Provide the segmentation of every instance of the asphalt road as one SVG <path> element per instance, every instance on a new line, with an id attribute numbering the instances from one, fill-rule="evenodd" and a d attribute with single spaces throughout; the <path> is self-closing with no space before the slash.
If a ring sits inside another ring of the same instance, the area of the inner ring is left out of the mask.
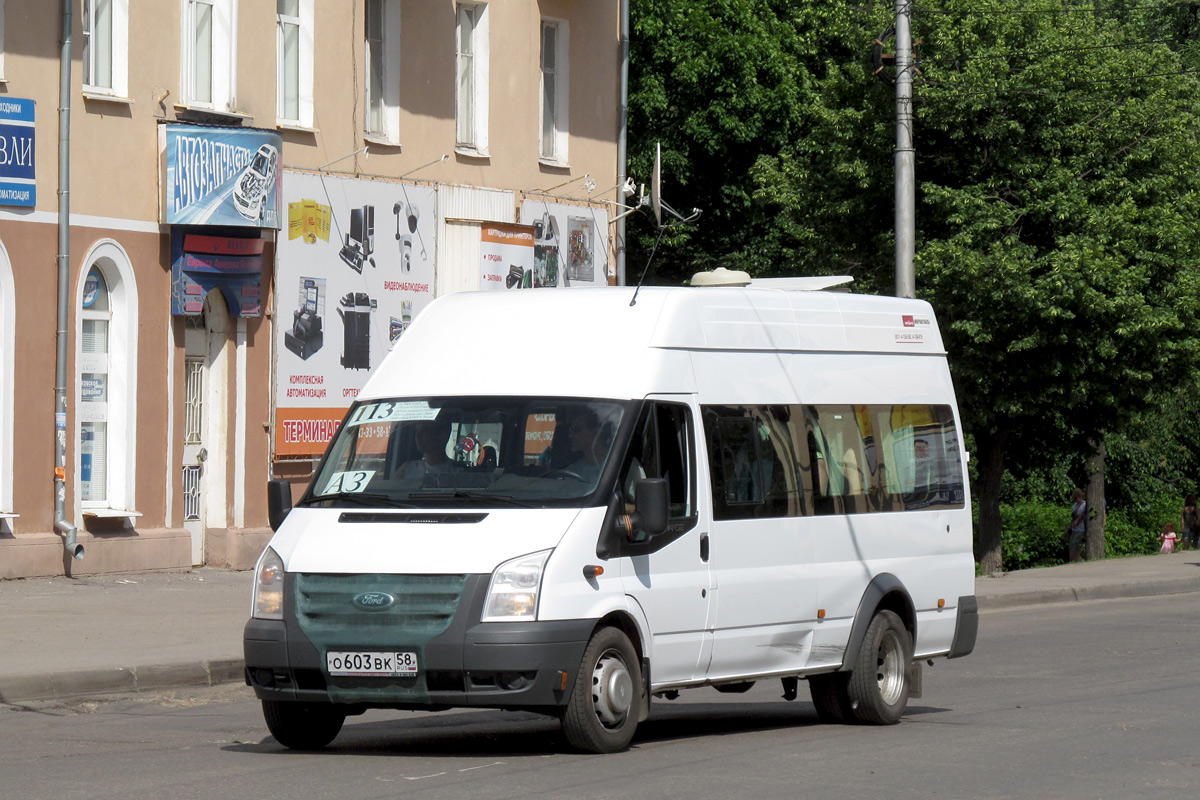
<path id="1" fill-rule="evenodd" d="M 974 655 L 925 670 L 925 697 L 913 701 L 901 724 L 885 728 L 819 725 L 802 683 L 801 700 L 783 702 L 777 682 L 762 683 L 745 695 L 721 695 L 709 689 L 686 692 L 675 702 L 659 702 L 627 752 L 605 757 L 570 752 L 553 720 L 526 714 L 461 711 L 430 714 L 375 712 L 350 720 L 329 751 L 317 754 L 285 752 L 267 734 L 256 702 L 245 687 L 199 688 L 191 692 L 0 708 L 0 781 L 3 797 L 105 800 L 151 798 L 337 798 L 489 798 L 821 798 L 1168 798 L 1195 797 L 1200 789 L 1200 742 L 1196 717 L 1200 694 L 1195 657 L 1200 629 L 1200 594 L 1021 608 L 982 614 L 979 644 Z"/>

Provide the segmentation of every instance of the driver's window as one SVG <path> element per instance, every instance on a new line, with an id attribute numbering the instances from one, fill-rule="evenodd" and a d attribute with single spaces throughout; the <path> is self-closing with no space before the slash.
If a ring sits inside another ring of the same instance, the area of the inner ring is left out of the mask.
<path id="1" fill-rule="evenodd" d="M 652 402 L 646 404 L 636 426 L 621 473 L 619 485 L 627 507 L 632 509 L 637 481 L 643 478 L 663 478 L 667 480 L 669 492 L 669 517 L 673 520 L 691 517 L 695 512 L 694 460 L 691 431 L 691 415 L 688 407 L 680 404 Z"/>

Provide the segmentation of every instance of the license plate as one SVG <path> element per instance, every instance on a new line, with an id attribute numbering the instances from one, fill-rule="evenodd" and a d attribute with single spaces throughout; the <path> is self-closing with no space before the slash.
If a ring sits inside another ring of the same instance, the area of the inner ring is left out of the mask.
<path id="1" fill-rule="evenodd" d="M 328 673 L 333 676 L 370 676 L 384 677 L 417 675 L 418 671 L 418 661 L 417 654 L 413 652 L 334 651 L 327 653 L 327 665 Z"/>

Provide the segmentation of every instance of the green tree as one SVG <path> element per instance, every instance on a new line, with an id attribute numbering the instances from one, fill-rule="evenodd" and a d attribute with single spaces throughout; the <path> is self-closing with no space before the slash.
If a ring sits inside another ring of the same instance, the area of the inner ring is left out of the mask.
<path id="1" fill-rule="evenodd" d="M 986 571 L 1000 568 L 1000 486 L 1011 457 L 1025 469 L 1089 456 L 1196 367 L 1200 285 L 1200 120 L 1192 109 L 1198 93 L 1195 13 L 1128 4 L 1122 13 L 1081 0 L 1037 0 L 1017 5 L 999 0 L 943 0 L 913 17 L 914 36 L 922 41 L 915 94 L 918 197 L 916 290 L 937 309 L 967 429 L 975 441 L 975 491 L 980 513 L 975 553 Z M 633 0 L 635 29 L 631 105 L 632 174 L 648 176 L 654 141 L 663 141 L 668 201 L 706 211 L 700 225 L 672 237 L 654 282 L 679 282 L 689 271 L 723 263 L 761 275 L 850 273 L 861 291 L 892 291 L 894 95 L 865 66 L 871 42 L 887 26 L 893 6 L 763 0 Z M 632 226 L 630 274 L 653 242 L 654 230 Z"/>
<path id="2" fill-rule="evenodd" d="M 1011 447 L 1046 457 L 1102 445 L 1104 435 L 1156 401 L 1155 390 L 1196 365 L 1200 242 L 1200 130 L 1192 105 L 1199 86 L 1174 50 L 1139 39 L 1139 31 L 1095 11 L 1090 4 L 1034 1 L 1015 11 L 1011 3 L 947 1 L 943 13 L 919 18 L 927 57 L 920 115 L 921 191 L 917 281 L 920 293 L 935 303 L 953 361 L 961 404 L 980 453 L 976 553 L 985 571 L 1000 568 L 1000 483 Z"/>
<path id="3" fill-rule="evenodd" d="M 813 200 L 834 204 L 822 209 L 825 221 L 877 213 L 861 187 L 888 179 L 879 172 L 891 160 L 886 131 L 879 152 L 864 156 L 858 143 L 865 115 L 881 125 L 887 113 L 857 97 L 848 105 L 841 98 L 874 89 L 865 64 L 871 40 L 885 24 L 877 11 L 842 2 L 820 3 L 789 0 L 631 0 L 630 173 L 648 184 L 656 143 L 662 143 L 665 199 L 681 211 L 697 206 L 704 214 L 696 225 L 671 230 L 656 258 L 648 282 L 679 283 L 698 270 L 727 265 L 762 275 L 799 274 L 803 270 L 828 273 L 839 267 L 837 244 L 822 245 L 821 234 L 837 229 L 840 242 L 853 237 L 853 226 L 828 225 L 821 231 L 804 217 L 779 213 L 784 207 L 803 207 Z M 630 224 L 628 270 L 635 277 L 644 265 L 658 233 L 646 217 L 633 216 Z M 810 192 L 819 179 L 818 195 L 775 202 L 760 196 L 760 181 L 771 181 L 774 190 L 786 196 L 794 189 Z M 766 166 L 797 147 L 802 152 L 769 170 Z M 787 170 L 803 170 L 800 180 L 788 180 Z M 806 160 L 813 153 L 821 155 L 819 165 Z M 884 193 L 890 208 L 890 183 Z"/>

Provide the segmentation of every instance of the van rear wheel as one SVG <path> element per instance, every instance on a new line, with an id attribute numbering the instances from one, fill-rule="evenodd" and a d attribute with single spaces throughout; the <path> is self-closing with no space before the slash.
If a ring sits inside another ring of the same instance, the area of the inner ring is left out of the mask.
<path id="1" fill-rule="evenodd" d="M 327 703 L 316 703 L 263 700 L 262 704 L 264 717 L 269 731 L 278 743 L 290 749 L 303 750 L 320 750 L 332 742 L 342 728 L 346 715 Z"/>
<path id="2" fill-rule="evenodd" d="M 885 610 L 877 613 L 870 623 L 847 687 L 853 715 L 858 721 L 870 724 L 893 724 L 899 721 L 906 709 L 909 693 L 909 666 L 912 660 L 913 645 L 909 632 L 895 612 Z"/>
<path id="3" fill-rule="evenodd" d="M 639 698 L 641 691 L 641 672 L 636 652 L 628 637 L 617 628 L 607 627 L 595 633 L 586 648 L 572 692 L 562 718 L 562 727 L 569 744 L 581 750 L 598 753 L 611 753 L 625 749 L 633 737 L 639 718 Z"/>

